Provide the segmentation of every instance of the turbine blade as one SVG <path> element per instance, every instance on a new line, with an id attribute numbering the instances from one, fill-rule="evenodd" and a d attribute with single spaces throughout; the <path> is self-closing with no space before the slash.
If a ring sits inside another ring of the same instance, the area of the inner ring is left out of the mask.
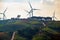
<path id="1" fill-rule="evenodd" d="M 5 14 L 3 14 L 4 16 L 5 18 Z"/>
<path id="2" fill-rule="evenodd" d="M 30 16 L 28 17 L 31 17 L 31 14 L 30 13 L 26 14 Z"/>
<path id="3" fill-rule="evenodd" d="M 32 8 L 32 4 L 31 6 L 30 2 L 28 2 L 30 6 L 31 10 Z"/>
<path id="4" fill-rule="evenodd" d="M 29 13 L 27 10 L 23 10 L 29 14 L 26 15 L 30 15 L 30 11 Z"/>
<path id="5" fill-rule="evenodd" d="M 2 13 L 0 13 L 0 14 L 4 14 Z"/>
<path id="6" fill-rule="evenodd" d="M 6 8 L 3 13 L 5 13 L 7 10 L 7 8 Z"/>
<path id="7" fill-rule="evenodd" d="M 32 9 L 35 10 L 41 10 L 39 9 Z"/>
<path id="8" fill-rule="evenodd" d="M 29 15 L 29 14 L 30 13 L 26 14 Z"/>
<path id="9" fill-rule="evenodd" d="M 28 13 L 30 13 L 26 10 L 23 10 Z"/>
<path id="10" fill-rule="evenodd" d="M 3 20 L 7 18 L 6 17 L 5 13 L 7 10 L 7 8 L 6 8 L 3 13 Z"/>

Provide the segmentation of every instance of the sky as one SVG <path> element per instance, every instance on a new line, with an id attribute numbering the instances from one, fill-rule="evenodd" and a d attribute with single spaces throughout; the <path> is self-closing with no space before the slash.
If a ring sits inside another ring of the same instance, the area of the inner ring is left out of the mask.
<path id="1" fill-rule="evenodd" d="M 28 1 L 30 1 L 31 4 L 33 8 L 39 9 L 41 10 L 38 10 L 34 11 L 34 16 L 39 16 L 48 17 L 52 17 L 55 10 L 55 16 L 57 19 L 55 20 L 60 20 L 60 10 L 59 12 L 60 8 L 60 1 L 58 0 L 4 0 L 0 0 L 0 13 L 2 13 L 7 7 L 7 11 L 5 13 L 7 19 L 14 17 L 15 18 L 18 16 L 16 15 L 21 15 L 21 18 L 26 18 L 30 16 L 26 14 L 29 14 L 23 10 L 28 10 L 29 12 L 30 9 L 30 5 L 29 7 Z M 3 15 L 0 14 L 1 19 Z"/>

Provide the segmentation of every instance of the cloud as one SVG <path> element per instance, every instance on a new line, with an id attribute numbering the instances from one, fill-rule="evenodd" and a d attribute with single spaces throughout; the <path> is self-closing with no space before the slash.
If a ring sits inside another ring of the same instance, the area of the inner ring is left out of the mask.
<path id="1" fill-rule="evenodd" d="M 26 1 L 37 2 L 42 1 L 40 0 L 0 0 L 0 2 L 25 2 Z"/>
<path id="2" fill-rule="evenodd" d="M 54 0 L 43 0 L 43 3 L 45 3 L 49 5 L 53 5 L 54 4 Z"/>
<path id="3" fill-rule="evenodd" d="M 27 0 L 1 0 L 0 2 L 22 2 Z"/>

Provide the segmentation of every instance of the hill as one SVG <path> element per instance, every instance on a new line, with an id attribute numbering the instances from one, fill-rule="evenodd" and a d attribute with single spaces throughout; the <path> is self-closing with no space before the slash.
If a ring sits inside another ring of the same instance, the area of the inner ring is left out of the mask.
<path id="1" fill-rule="evenodd" d="M 13 20 L 15 21 L 10 22 L 12 21 L 8 22 L 10 21 L 4 21 L 4 23 L 0 22 L 0 32 L 9 32 L 7 33 L 17 31 L 16 36 L 15 34 L 15 39 L 13 40 L 21 40 L 19 39 L 24 40 L 56 40 L 60 39 L 60 21 L 44 21 L 30 20 Z M 42 22 L 44 22 L 46 26 L 44 26 Z M 2 24 L 1 25 L 1 23 L 2 23 Z"/>

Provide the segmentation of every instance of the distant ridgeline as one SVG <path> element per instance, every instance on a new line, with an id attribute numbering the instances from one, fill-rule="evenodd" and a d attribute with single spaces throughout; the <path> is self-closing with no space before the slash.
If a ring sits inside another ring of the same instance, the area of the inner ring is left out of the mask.
<path id="1" fill-rule="evenodd" d="M 12 21 L 12 23 L 18 20 L 22 21 L 25 20 L 25 21 L 29 20 L 32 21 L 30 20 L 42 21 L 52 21 L 52 17 L 40 17 L 32 16 L 34 17 L 30 17 L 26 19 L 14 18 L 9 19 L 5 20 L 0 20 L 0 24 L 4 24 L 8 22 L 9 23 L 11 23 Z"/>
<path id="2" fill-rule="evenodd" d="M 29 17 L 29 19 L 38 20 L 47 21 L 51 21 L 52 19 L 52 17 L 40 17 L 32 16 L 34 17 Z M 12 21 L 12 19 L 15 20 L 19 20 L 21 18 L 11 18 Z M 27 17 L 27 19 L 28 19 L 28 18 Z M 7 18 L 7 20 L 8 20 L 8 19 Z"/>
<path id="3" fill-rule="evenodd" d="M 30 18 L 29 19 L 41 21 L 52 21 L 52 17 L 38 17 L 34 16 Z"/>

